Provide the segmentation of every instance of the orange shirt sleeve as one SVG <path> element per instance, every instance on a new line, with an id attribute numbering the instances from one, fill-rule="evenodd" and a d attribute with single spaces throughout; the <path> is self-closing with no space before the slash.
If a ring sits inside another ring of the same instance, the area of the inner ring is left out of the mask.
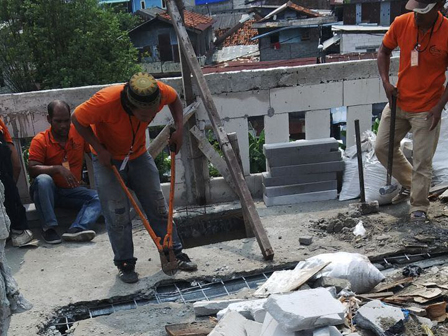
<path id="1" fill-rule="evenodd" d="M 162 82 L 158 81 L 158 85 L 160 90 L 161 90 L 162 97 L 160 106 L 164 107 L 162 106 L 168 105 L 172 103 L 176 100 L 177 96 L 177 92 L 170 86 Z"/>
<path id="2" fill-rule="evenodd" d="M 400 17 L 397 17 L 391 25 L 389 29 L 386 33 L 383 39 L 383 45 L 389 49 L 393 50 L 398 47 L 398 37 L 400 29 L 400 24 L 402 20 L 400 20 Z"/>
<path id="3" fill-rule="evenodd" d="M 46 154 L 45 145 L 43 142 L 42 134 L 38 134 L 32 139 L 29 150 L 29 161 L 35 161 L 41 163 L 45 163 Z"/>
<path id="4" fill-rule="evenodd" d="M 0 131 L 3 132 L 4 137 L 5 141 L 12 144 L 13 142 L 10 134 L 9 131 L 4 123 L 2 119 L 0 119 Z"/>
<path id="5" fill-rule="evenodd" d="M 107 122 L 108 118 L 109 111 L 112 111 L 109 107 L 111 102 L 108 98 L 107 88 L 101 90 L 96 93 L 88 100 L 77 107 L 76 108 L 74 113 L 78 122 L 85 127 L 103 122 Z"/>

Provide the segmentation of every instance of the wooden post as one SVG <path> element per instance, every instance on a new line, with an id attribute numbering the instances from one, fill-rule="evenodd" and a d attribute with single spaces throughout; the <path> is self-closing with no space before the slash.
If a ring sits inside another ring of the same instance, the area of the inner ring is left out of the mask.
<path id="1" fill-rule="evenodd" d="M 185 167 L 189 166 L 193 169 L 186 169 L 185 173 L 189 175 L 187 179 L 187 189 L 189 186 L 195 198 L 195 203 L 199 205 L 205 205 L 207 201 L 206 194 L 208 183 L 205 182 L 209 180 L 208 171 L 208 167 L 206 158 L 198 148 L 198 144 L 195 138 L 191 134 L 190 132 L 184 132 L 184 143 L 186 146 L 181 149 L 182 157 L 185 158 Z M 187 105 L 191 104 L 195 101 L 195 97 L 193 91 L 192 77 L 191 72 L 181 47 L 179 48 L 179 52 L 181 64 L 181 68 L 184 96 Z M 184 21 L 184 17 L 183 12 L 185 8 L 182 0 L 175 0 L 178 9 L 183 23 Z M 196 117 L 189 119 L 186 124 L 187 131 L 197 124 Z"/>
<path id="2" fill-rule="evenodd" d="M 253 200 L 236 157 L 223 126 L 204 76 L 199 65 L 194 51 L 174 0 L 167 0 L 168 11 L 170 15 L 175 29 L 184 54 L 194 78 L 213 128 L 222 150 L 227 164 L 238 192 L 243 210 L 247 212 L 249 221 L 265 260 L 273 260 L 274 252 L 268 238 L 257 211 Z"/>

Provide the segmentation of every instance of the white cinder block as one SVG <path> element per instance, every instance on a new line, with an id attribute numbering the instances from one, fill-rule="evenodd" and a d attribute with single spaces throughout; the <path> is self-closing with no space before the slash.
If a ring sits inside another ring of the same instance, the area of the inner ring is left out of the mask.
<path id="1" fill-rule="evenodd" d="M 224 316 L 230 311 L 235 311 L 239 313 L 246 318 L 262 323 L 264 321 L 266 312 L 265 313 L 264 305 L 268 299 L 259 299 L 257 300 L 250 300 L 234 303 L 229 304 L 228 307 L 218 312 L 217 315 L 218 320 Z"/>
<path id="2" fill-rule="evenodd" d="M 265 144 L 288 142 L 289 140 L 289 113 L 284 113 L 282 114 L 275 114 L 271 117 L 267 116 L 267 114 L 264 118 L 265 134 Z"/>
<path id="3" fill-rule="evenodd" d="M 330 138 L 330 130 L 331 122 L 330 117 L 331 111 L 328 109 L 323 110 L 307 111 L 305 115 L 305 135 L 307 140 L 317 139 L 324 138 Z"/>
<path id="4" fill-rule="evenodd" d="M 360 126 L 360 134 L 367 130 L 371 130 L 372 124 L 372 105 L 358 105 L 356 106 L 349 106 L 347 109 L 347 125 L 346 142 L 347 148 L 356 144 L 355 136 L 355 130 L 354 121 L 359 118 Z"/>
<path id="5" fill-rule="evenodd" d="M 229 93 L 218 95 L 214 95 L 213 99 L 221 119 L 228 118 L 237 118 L 243 116 L 249 117 L 254 116 L 262 116 L 268 114 L 269 104 L 269 91 L 265 90 L 259 91 L 250 91 L 234 93 Z"/>
<path id="6" fill-rule="evenodd" d="M 347 106 L 365 104 L 370 104 L 382 102 L 379 85 L 380 79 L 378 78 L 372 78 L 370 79 L 362 79 L 347 81 L 343 82 L 344 89 L 344 93 L 343 104 L 340 106 Z"/>

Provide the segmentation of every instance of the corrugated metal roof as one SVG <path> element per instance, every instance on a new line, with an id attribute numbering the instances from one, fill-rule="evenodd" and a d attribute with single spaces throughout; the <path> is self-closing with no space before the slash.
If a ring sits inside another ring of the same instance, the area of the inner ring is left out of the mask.
<path id="1" fill-rule="evenodd" d="M 241 19 L 244 14 L 242 13 L 225 13 L 221 14 L 216 14 L 212 16 L 215 21 L 213 25 L 214 30 L 221 29 L 228 29 L 234 27 Z"/>
<path id="2" fill-rule="evenodd" d="M 332 27 L 332 31 L 339 32 L 386 32 L 389 30 L 389 26 L 384 26 L 364 25 L 338 25 Z"/>

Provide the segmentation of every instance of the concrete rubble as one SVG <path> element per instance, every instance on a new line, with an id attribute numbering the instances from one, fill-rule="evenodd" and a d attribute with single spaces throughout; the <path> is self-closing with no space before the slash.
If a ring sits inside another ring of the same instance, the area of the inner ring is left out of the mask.
<path id="1" fill-rule="evenodd" d="M 249 320 L 245 318 L 240 314 L 234 311 L 229 311 L 220 321 L 218 324 L 209 335 L 210 336 L 259 336 L 261 331 L 262 324 Z"/>
<path id="2" fill-rule="evenodd" d="M 203 301 L 199 301 L 194 303 L 193 306 L 195 315 L 199 317 L 202 316 L 208 316 L 217 314 L 220 311 L 227 308 L 229 305 L 243 301 L 239 299 L 232 299 L 230 300 L 225 300 Z"/>
<path id="3" fill-rule="evenodd" d="M 219 320 L 230 311 L 234 311 L 249 319 L 253 320 L 257 322 L 263 323 L 266 314 L 266 310 L 264 309 L 264 305 L 268 299 L 259 299 L 257 300 L 250 300 L 231 304 L 226 308 L 218 312 L 217 315 L 218 320 Z"/>

